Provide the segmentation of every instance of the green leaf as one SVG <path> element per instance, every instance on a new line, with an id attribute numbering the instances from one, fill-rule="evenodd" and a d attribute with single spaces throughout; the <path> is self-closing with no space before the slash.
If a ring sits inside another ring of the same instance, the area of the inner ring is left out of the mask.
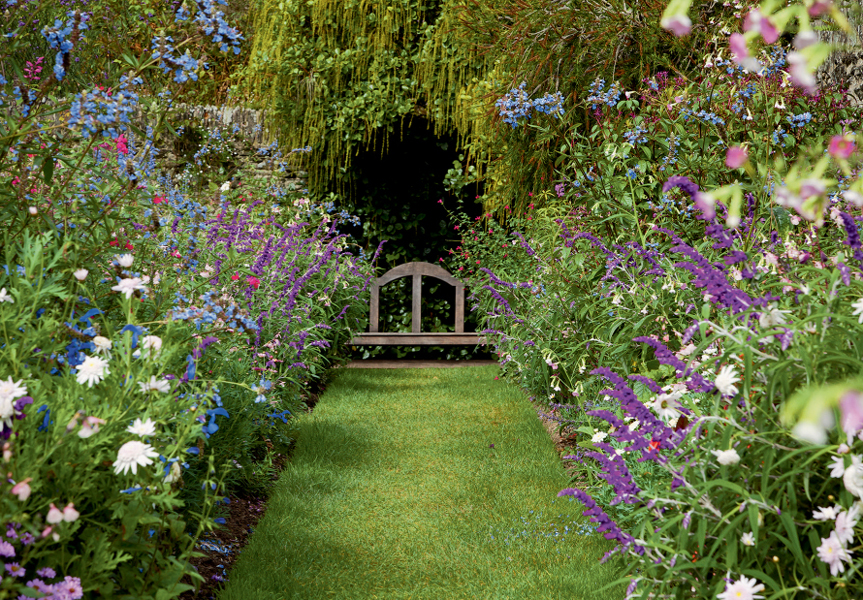
<path id="1" fill-rule="evenodd" d="M 54 171 L 54 162 L 53 157 L 50 155 L 44 158 L 42 166 L 43 172 L 43 177 L 45 184 L 50 186 Z"/>

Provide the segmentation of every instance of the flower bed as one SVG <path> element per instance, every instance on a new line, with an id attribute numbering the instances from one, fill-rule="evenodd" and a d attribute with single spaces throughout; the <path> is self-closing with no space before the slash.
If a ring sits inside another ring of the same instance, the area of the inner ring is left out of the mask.
<path id="1" fill-rule="evenodd" d="M 128 58 L 132 70 L 106 85 L 68 83 L 75 53 L 87 36 L 89 14 L 71 11 L 29 37 L 15 22 L 33 20 L 13 1 L 3 17 L 8 35 L 2 58 L 11 72 L 0 78 L 5 124 L 0 145 L 0 193 L 4 226 L 0 280 L 0 317 L 4 326 L 0 363 L 0 434 L 7 477 L 0 492 L 6 534 L 0 544 L 4 574 L 0 587 L 4 594 L 73 598 L 96 596 L 173 599 L 201 581 L 191 562 L 207 532 L 223 523 L 229 496 L 237 490 L 253 493 L 267 488 L 275 458 L 292 443 L 292 415 L 301 408 L 310 386 L 339 355 L 339 346 L 364 325 L 366 289 L 372 275 L 371 262 L 355 253 L 337 227 L 351 217 L 259 177 L 228 178 L 217 170 L 230 150 L 231 132 L 214 127 L 176 185 L 156 167 L 158 128 L 129 128 L 129 115 L 139 99 L 135 90 L 153 70 L 174 74 L 174 90 L 196 78 L 196 60 L 176 50 L 187 42 L 213 43 L 223 51 L 241 39 L 213 2 L 203 0 L 173 13 L 174 36 L 153 39 L 154 54 L 148 59 Z M 153 102 L 152 111 L 170 114 L 172 91 L 168 85 Z M 21 61 L 34 46 L 41 44 L 49 61 Z M 275 145 L 266 150 L 276 163 L 287 160 Z M 62 115 L 60 122 L 43 119 L 49 112 Z"/>
<path id="2" fill-rule="evenodd" d="M 545 414 L 581 441 L 570 455 L 578 486 L 561 491 L 583 502 L 585 513 L 628 559 L 630 597 L 720 598 L 858 598 L 863 487 L 863 254 L 859 234 L 863 203 L 854 130 L 861 118 L 838 90 L 815 89 L 797 55 L 776 44 L 756 58 L 734 37 L 735 61 L 709 56 L 703 80 L 689 82 L 661 74 L 631 92 L 596 81 L 581 107 L 592 115 L 589 130 L 559 132 L 558 179 L 520 215 L 502 210 L 503 224 L 492 218 L 457 224 L 463 240 L 451 259 L 473 281 L 474 305 L 482 314 L 507 376 L 547 406 Z M 505 136 L 553 135 L 555 120 L 540 116 L 530 127 L 521 119 L 531 112 L 531 101 L 513 91 L 500 112 Z M 747 16 L 747 30 L 769 31 L 767 15 Z M 686 30 L 686 20 L 679 18 L 667 26 Z M 793 164 L 793 149 L 805 148 Z"/>

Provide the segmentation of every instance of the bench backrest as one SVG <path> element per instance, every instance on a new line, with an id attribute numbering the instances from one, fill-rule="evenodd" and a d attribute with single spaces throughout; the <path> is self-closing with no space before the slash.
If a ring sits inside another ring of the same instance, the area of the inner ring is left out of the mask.
<path id="1" fill-rule="evenodd" d="M 370 322 L 369 333 L 375 333 L 379 332 L 379 310 L 380 288 L 393 280 L 409 276 L 413 276 L 412 289 L 412 333 L 416 334 L 421 332 L 422 276 L 428 276 L 441 280 L 455 287 L 455 333 L 462 333 L 464 329 L 464 284 L 440 266 L 425 262 L 412 262 L 396 266 L 377 279 L 371 288 L 370 309 Z"/>

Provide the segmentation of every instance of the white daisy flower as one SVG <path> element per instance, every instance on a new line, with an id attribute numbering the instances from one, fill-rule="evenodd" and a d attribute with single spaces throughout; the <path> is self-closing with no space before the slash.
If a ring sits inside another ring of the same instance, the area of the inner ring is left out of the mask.
<path id="1" fill-rule="evenodd" d="M 0 398 L 13 400 L 25 396 L 27 393 L 26 385 L 22 385 L 22 379 L 14 383 L 10 376 L 6 381 L 0 380 Z"/>
<path id="2" fill-rule="evenodd" d="M 726 365 L 722 367 L 714 383 L 718 391 L 724 396 L 734 396 L 738 393 L 738 389 L 734 384 L 740 381 L 734 366 Z"/>
<path id="3" fill-rule="evenodd" d="M 119 449 L 116 461 L 113 464 L 115 474 L 125 474 L 131 470 L 132 474 L 136 476 L 138 466 L 146 467 L 153 464 L 153 459 L 158 457 L 158 453 L 150 445 L 139 441 L 135 440 L 126 443 Z"/>
<path id="4" fill-rule="evenodd" d="M 818 510 L 813 512 L 813 519 L 821 521 L 835 520 L 841 507 L 835 506 L 833 507 L 818 507 Z"/>
<path id="5" fill-rule="evenodd" d="M 661 394 L 653 399 L 648 404 L 657 414 L 659 417 L 665 421 L 676 418 L 681 414 L 680 409 L 682 406 L 678 399 L 683 395 L 677 392 L 673 392 L 669 394 Z"/>
<path id="6" fill-rule="evenodd" d="M 123 279 L 116 285 L 111 288 L 114 291 L 124 294 L 129 299 L 136 290 L 146 290 L 142 280 L 139 278 L 135 277 L 133 278 L 127 278 Z"/>
<path id="7" fill-rule="evenodd" d="M 755 540 L 753 532 L 749 532 L 745 533 L 741 536 L 741 543 L 746 546 L 750 546 L 750 547 L 755 545 Z"/>
<path id="8" fill-rule="evenodd" d="M 124 254 L 118 255 L 115 258 L 118 264 L 122 267 L 126 268 L 130 267 L 133 263 L 133 256 L 130 254 Z"/>
<path id="9" fill-rule="evenodd" d="M 108 367 L 108 361 L 96 356 L 86 357 L 84 362 L 77 367 L 76 379 L 79 384 L 87 383 L 88 387 L 92 387 L 94 383 L 99 383 L 104 379 L 106 375 L 110 374 Z"/>
<path id="10" fill-rule="evenodd" d="M 763 596 L 756 593 L 765 590 L 764 585 L 759 583 L 755 578 L 749 579 L 745 576 L 741 575 L 741 579 L 732 583 L 728 584 L 723 592 L 717 595 L 717 600 L 753 600 L 763 598 Z"/>
<path id="11" fill-rule="evenodd" d="M 146 436 L 152 436 L 156 434 L 155 423 L 149 418 L 145 421 L 142 422 L 140 418 L 136 418 L 132 425 L 127 428 L 127 432 L 143 437 Z"/>
<path id="12" fill-rule="evenodd" d="M 112 349 L 112 341 L 106 337 L 100 336 L 95 336 L 92 341 L 96 347 L 95 351 L 98 353 L 104 353 Z"/>
<path id="13" fill-rule="evenodd" d="M 166 393 L 170 392 L 170 381 L 165 379 L 158 379 L 154 376 L 151 376 L 149 381 L 141 382 L 137 382 L 142 392 L 156 391 L 162 393 Z"/>

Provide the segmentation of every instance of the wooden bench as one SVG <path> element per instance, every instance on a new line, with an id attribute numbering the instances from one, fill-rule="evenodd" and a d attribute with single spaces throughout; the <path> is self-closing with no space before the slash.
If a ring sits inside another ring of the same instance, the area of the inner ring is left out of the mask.
<path id="1" fill-rule="evenodd" d="M 396 266 L 377 279 L 371 288 L 369 332 L 359 334 L 351 340 L 350 344 L 359 346 L 382 345 L 404 345 L 408 346 L 427 345 L 476 345 L 484 342 L 483 338 L 476 333 L 464 332 L 464 283 L 454 277 L 440 266 L 424 262 L 413 262 Z M 455 332 L 421 332 L 421 321 L 422 276 L 434 277 L 455 287 Z M 379 333 L 379 310 L 380 288 L 393 280 L 412 275 L 412 327 L 410 333 Z"/>

